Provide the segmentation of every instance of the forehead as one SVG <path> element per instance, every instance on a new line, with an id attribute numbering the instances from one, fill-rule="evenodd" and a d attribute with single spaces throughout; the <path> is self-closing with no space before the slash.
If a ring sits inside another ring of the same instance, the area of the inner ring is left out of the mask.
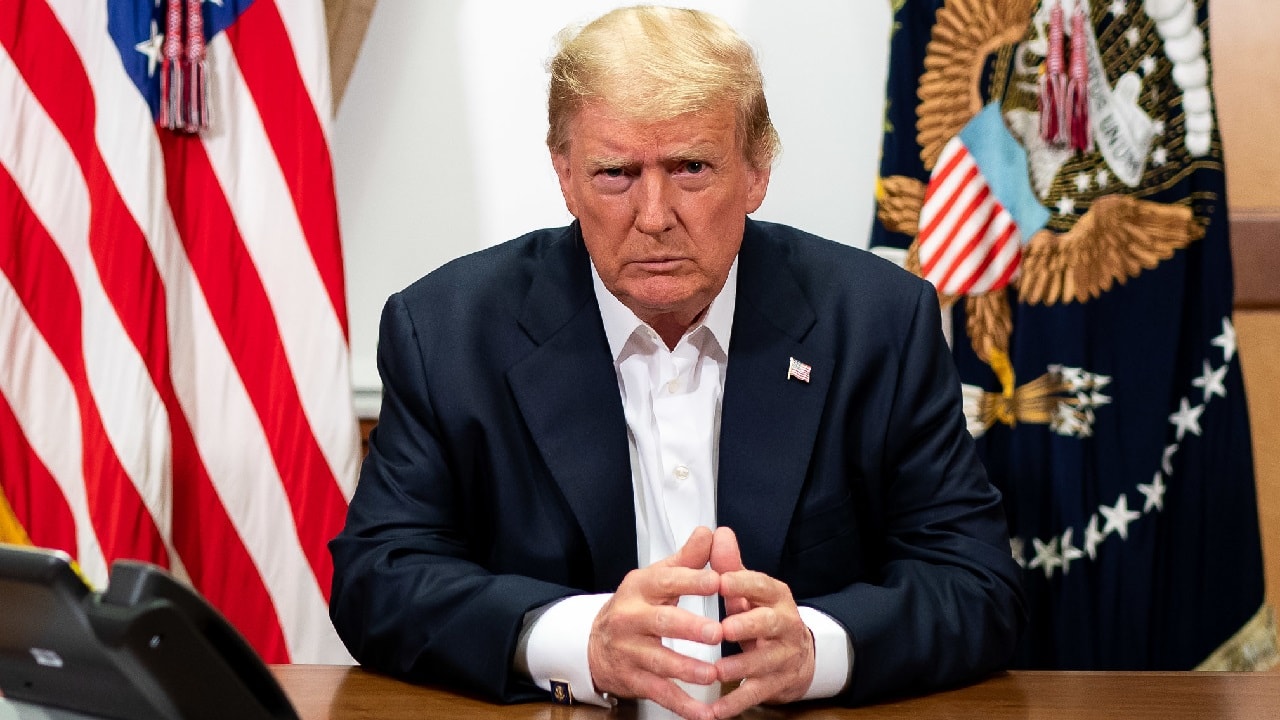
<path id="1" fill-rule="evenodd" d="M 574 114 L 570 127 L 570 152 L 581 151 L 589 154 L 610 153 L 630 157 L 654 154 L 682 154 L 690 149 L 726 155 L 741 149 L 735 114 L 731 106 L 722 106 L 661 119 L 650 119 L 630 116 L 605 103 L 586 103 Z"/>

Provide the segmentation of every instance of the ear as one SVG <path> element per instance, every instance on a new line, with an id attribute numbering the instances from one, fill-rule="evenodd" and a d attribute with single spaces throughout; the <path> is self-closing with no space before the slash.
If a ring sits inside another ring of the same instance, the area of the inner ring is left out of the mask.
<path id="1" fill-rule="evenodd" d="M 749 165 L 747 176 L 748 187 L 747 192 L 747 204 L 746 213 L 749 214 L 757 210 L 763 202 L 766 194 L 771 174 L 771 167 L 758 169 Z"/>
<path id="2" fill-rule="evenodd" d="M 572 176 L 570 160 L 568 154 L 552 151 L 551 156 L 553 167 L 556 173 L 562 195 L 568 210 L 574 217 L 578 217 L 572 191 Z"/>

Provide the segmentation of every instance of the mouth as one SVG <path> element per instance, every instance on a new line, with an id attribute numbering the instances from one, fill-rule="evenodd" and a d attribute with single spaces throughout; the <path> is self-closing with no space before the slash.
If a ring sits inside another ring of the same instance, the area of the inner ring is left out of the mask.
<path id="1" fill-rule="evenodd" d="M 635 267 L 646 272 L 657 274 L 667 273 L 672 272 L 679 268 L 686 260 L 680 257 L 660 257 L 633 261 L 630 264 Z"/>

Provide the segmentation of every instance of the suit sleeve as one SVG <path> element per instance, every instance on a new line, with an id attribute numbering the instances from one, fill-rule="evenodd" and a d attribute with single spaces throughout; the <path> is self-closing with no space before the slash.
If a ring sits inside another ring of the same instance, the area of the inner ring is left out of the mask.
<path id="1" fill-rule="evenodd" d="M 1011 657 L 1026 616 L 1018 568 L 1012 559 L 1000 493 L 989 483 L 965 425 L 958 375 L 941 331 L 937 301 L 931 286 L 923 285 L 898 357 L 897 376 L 884 378 L 896 386 L 886 428 L 883 472 L 875 493 L 884 538 L 878 539 L 880 564 L 874 582 L 858 583 L 830 595 L 801 601 L 833 616 L 848 628 L 854 645 L 853 675 L 843 700 L 857 704 L 882 696 L 922 693 L 973 680 L 1002 667 Z"/>
<path id="2" fill-rule="evenodd" d="M 512 660 L 524 614 L 531 609 L 580 591 L 522 576 L 491 574 L 469 552 L 461 509 L 461 484 L 469 479 L 452 474 L 430 393 L 430 371 L 424 364 L 417 331 L 401 297 L 392 295 L 382 313 L 377 363 L 383 383 L 382 407 L 343 532 L 329 544 L 335 565 L 330 611 L 335 628 L 355 659 L 368 668 L 413 682 L 457 686 L 503 702 L 545 698 L 545 693 L 512 671 Z"/>

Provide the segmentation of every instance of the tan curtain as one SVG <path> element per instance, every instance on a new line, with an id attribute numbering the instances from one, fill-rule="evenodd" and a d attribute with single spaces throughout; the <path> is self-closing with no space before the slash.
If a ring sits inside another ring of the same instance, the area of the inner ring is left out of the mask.
<path id="1" fill-rule="evenodd" d="M 347 84 L 364 39 L 373 10 L 377 0 L 325 0 L 325 6 L 329 44 L 333 107 L 335 113 L 340 105 Z"/>

